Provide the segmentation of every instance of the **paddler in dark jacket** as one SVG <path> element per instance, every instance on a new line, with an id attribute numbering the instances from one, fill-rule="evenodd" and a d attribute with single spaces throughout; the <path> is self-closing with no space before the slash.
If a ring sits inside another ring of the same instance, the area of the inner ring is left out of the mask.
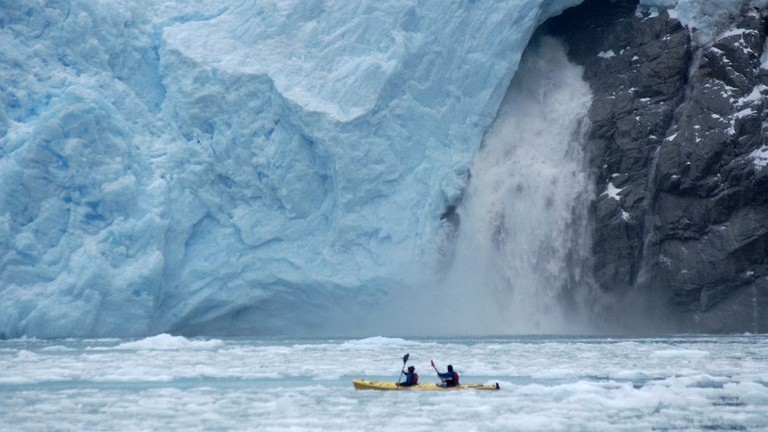
<path id="1" fill-rule="evenodd" d="M 452 365 L 447 366 L 448 371 L 445 373 L 438 373 L 439 378 L 442 380 L 446 387 L 453 387 L 459 385 L 459 373 L 455 372 Z"/>
<path id="2" fill-rule="evenodd" d="M 415 366 L 409 366 L 407 372 L 403 371 L 405 377 L 405 381 L 397 384 L 400 386 L 410 386 L 417 385 L 419 377 L 415 370 Z"/>

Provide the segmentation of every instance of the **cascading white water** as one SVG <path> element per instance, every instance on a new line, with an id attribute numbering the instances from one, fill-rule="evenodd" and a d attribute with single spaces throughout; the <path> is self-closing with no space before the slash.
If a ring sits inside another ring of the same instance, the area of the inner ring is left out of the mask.
<path id="1" fill-rule="evenodd" d="M 449 222 L 437 249 L 452 263 L 447 267 L 443 265 L 434 279 L 421 275 L 406 292 L 399 293 L 387 306 L 380 308 L 377 319 L 381 334 L 480 335 L 589 332 L 578 318 L 579 293 L 572 292 L 582 277 L 579 270 L 589 255 L 587 213 L 593 186 L 587 173 L 584 146 L 592 95 L 589 85 L 582 79 L 583 68 L 569 62 L 564 45 L 552 37 L 541 37 L 529 46 L 509 87 L 496 119 L 488 131 L 471 169 L 471 177 L 462 202 L 457 209 L 459 220 L 458 232 L 450 233 Z"/>
<path id="2" fill-rule="evenodd" d="M 534 333 L 556 333 L 581 330 L 565 315 L 573 315 L 564 309 L 563 297 L 573 298 L 568 291 L 578 277 L 578 262 L 588 254 L 586 217 L 591 185 L 587 174 L 583 145 L 592 93 L 588 85 L 582 78 L 583 68 L 569 62 L 563 44 L 553 38 L 543 38 L 528 49 L 510 86 L 496 120 L 487 133 L 471 170 L 472 175 L 464 201 L 459 208 L 460 224 L 453 263 L 449 276 L 443 279 L 441 301 L 433 302 L 437 322 L 456 331 L 479 334 Z"/>
<path id="3" fill-rule="evenodd" d="M 508 332 L 560 332 L 569 330 L 571 324 L 566 320 L 560 299 L 578 267 L 569 265 L 571 254 L 586 252 L 586 213 L 591 184 L 586 172 L 583 148 L 586 119 L 592 96 L 589 86 L 582 78 L 583 68 L 569 62 L 562 44 L 553 38 L 542 38 L 528 50 L 511 84 L 496 120 L 488 132 L 472 168 L 472 176 L 465 201 L 459 210 L 461 222 L 453 270 L 468 300 L 484 311 L 482 316 L 495 318 L 489 321 L 495 328 L 477 330 Z"/>

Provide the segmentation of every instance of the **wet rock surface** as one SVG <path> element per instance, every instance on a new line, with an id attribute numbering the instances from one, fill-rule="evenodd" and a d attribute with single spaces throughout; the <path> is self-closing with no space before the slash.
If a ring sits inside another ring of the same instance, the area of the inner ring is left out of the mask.
<path id="1" fill-rule="evenodd" d="M 712 42 L 698 43 L 694 32 L 663 11 L 645 10 L 634 1 L 590 0 L 547 22 L 539 31 L 562 38 L 568 46 L 571 60 L 585 67 L 584 77 L 595 93 L 590 113 L 591 129 L 587 143 L 596 189 L 593 206 L 593 261 L 591 265 L 596 286 L 611 300 L 604 311 L 612 321 L 619 317 L 628 328 L 651 315 L 660 328 L 677 331 L 716 332 L 768 332 L 768 154 L 763 127 L 768 113 L 765 106 L 768 72 L 760 67 L 766 38 L 766 12 L 747 6 Z"/>

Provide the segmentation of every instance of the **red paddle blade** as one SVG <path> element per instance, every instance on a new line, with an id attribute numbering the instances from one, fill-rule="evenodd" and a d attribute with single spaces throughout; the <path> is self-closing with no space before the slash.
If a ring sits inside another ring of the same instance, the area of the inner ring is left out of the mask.
<path id="1" fill-rule="evenodd" d="M 430 360 L 431 364 L 432 367 L 435 368 L 436 368 L 435 364 L 433 360 Z"/>

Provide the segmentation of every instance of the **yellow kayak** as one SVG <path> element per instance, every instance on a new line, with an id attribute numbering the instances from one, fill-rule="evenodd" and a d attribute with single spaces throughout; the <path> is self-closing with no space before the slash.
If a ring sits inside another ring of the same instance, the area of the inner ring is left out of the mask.
<path id="1" fill-rule="evenodd" d="M 460 390 L 472 389 L 479 390 L 499 390 L 500 388 L 498 384 L 476 384 L 460 385 L 453 387 L 446 387 L 433 383 L 420 384 L 413 386 L 397 386 L 396 382 L 380 381 L 373 381 L 369 380 L 355 379 L 353 382 L 354 388 L 358 390 L 423 390 L 427 391 Z"/>

